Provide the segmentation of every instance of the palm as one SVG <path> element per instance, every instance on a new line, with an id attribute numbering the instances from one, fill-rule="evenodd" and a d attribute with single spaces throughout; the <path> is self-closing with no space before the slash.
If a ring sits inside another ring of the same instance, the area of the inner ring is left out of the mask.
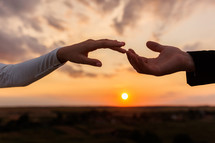
<path id="1" fill-rule="evenodd" d="M 159 56 L 156 58 L 149 58 L 141 57 L 134 52 L 133 50 L 129 50 L 127 53 L 127 54 L 129 61 L 136 71 L 140 73 L 154 75 L 159 76 L 168 74 L 173 73 L 179 71 L 185 70 L 185 68 L 183 64 L 182 57 L 185 56 L 185 53 L 179 49 L 174 47 L 167 46 L 163 46 L 157 43 L 151 42 L 146 45 L 150 48 L 150 49 L 156 52 L 160 52 Z"/>
<path id="2" fill-rule="evenodd" d="M 159 71 L 158 74 L 159 75 L 164 75 L 179 71 L 180 71 L 181 68 L 182 70 L 182 66 L 179 60 L 180 58 L 180 54 L 177 54 L 180 52 L 179 49 L 174 48 L 173 50 L 173 48 L 169 49 L 171 48 L 167 48 L 163 51 L 162 51 L 158 57 L 154 59 L 151 59 L 149 63 L 151 64 L 152 69 L 154 72 Z"/>

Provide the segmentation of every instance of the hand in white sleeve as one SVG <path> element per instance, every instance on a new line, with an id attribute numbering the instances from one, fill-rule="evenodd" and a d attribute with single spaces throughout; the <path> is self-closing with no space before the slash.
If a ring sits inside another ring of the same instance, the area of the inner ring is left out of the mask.
<path id="1" fill-rule="evenodd" d="M 77 63 L 82 64 L 86 64 L 100 67 L 102 64 L 99 60 L 95 59 L 92 59 L 88 58 L 88 53 L 95 50 L 103 48 L 107 48 L 123 53 L 127 52 L 125 51 L 127 50 L 120 48 L 126 44 L 123 42 L 119 42 L 115 40 L 111 40 L 105 39 L 103 40 L 88 40 L 81 43 L 61 48 L 55 50 L 47 54 L 42 56 L 22 63 L 16 64 L 10 64 L 8 65 L 4 64 L 0 64 L 0 88 L 7 87 L 13 87 L 26 86 L 38 80 L 47 75 L 68 61 Z"/>

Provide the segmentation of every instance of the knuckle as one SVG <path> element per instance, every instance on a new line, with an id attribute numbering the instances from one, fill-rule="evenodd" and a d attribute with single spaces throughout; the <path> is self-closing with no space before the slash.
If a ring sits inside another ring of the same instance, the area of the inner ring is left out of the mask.
<path id="1" fill-rule="evenodd" d="M 171 47 L 174 48 L 179 51 L 180 51 L 182 50 L 177 47 Z"/>
<path id="2" fill-rule="evenodd" d="M 92 39 L 88 39 L 88 40 L 85 41 L 87 42 L 92 42 L 96 41 Z"/>
<path id="3" fill-rule="evenodd" d="M 108 41 L 108 39 L 104 38 L 106 39 L 102 39 L 101 41 Z"/>
<path id="4" fill-rule="evenodd" d="M 108 44 L 109 40 L 107 39 L 102 39 L 101 41 L 100 39 L 100 44 L 103 45 L 104 45 Z"/>

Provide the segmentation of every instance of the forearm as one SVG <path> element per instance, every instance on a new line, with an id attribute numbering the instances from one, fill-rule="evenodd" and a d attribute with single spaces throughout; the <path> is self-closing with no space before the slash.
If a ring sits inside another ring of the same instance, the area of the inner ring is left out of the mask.
<path id="1" fill-rule="evenodd" d="M 21 63 L 17 64 L 6 65 L 2 64 L 0 66 L 0 87 L 13 87 L 26 86 L 42 78 L 50 73 L 62 65 L 64 65 L 58 60 L 57 55 L 58 49 L 55 50 L 47 54 L 37 58 Z"/>

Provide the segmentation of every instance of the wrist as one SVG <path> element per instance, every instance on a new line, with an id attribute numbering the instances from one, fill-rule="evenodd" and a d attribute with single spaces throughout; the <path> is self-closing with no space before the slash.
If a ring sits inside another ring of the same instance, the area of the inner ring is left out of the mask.
<path id="1" fill-rule="evenodd" d="M 186 72 L 194 72 L 195 70 L 195 65 L 193 60 L 190 54 L 185 52 L 186 54 L 186 61 L 185 59 L 186 64 L 185 62 L 186 68 Z"/>
<path id="2" fill-rule="evenodd" d="M 60 62 L 63 63 L 67 62 L 68 60 L 67 61 L 65 54 L 66 56 L 65 51 L 65 47 L 61 48 L 57 51 L 57 57 Z"/>

